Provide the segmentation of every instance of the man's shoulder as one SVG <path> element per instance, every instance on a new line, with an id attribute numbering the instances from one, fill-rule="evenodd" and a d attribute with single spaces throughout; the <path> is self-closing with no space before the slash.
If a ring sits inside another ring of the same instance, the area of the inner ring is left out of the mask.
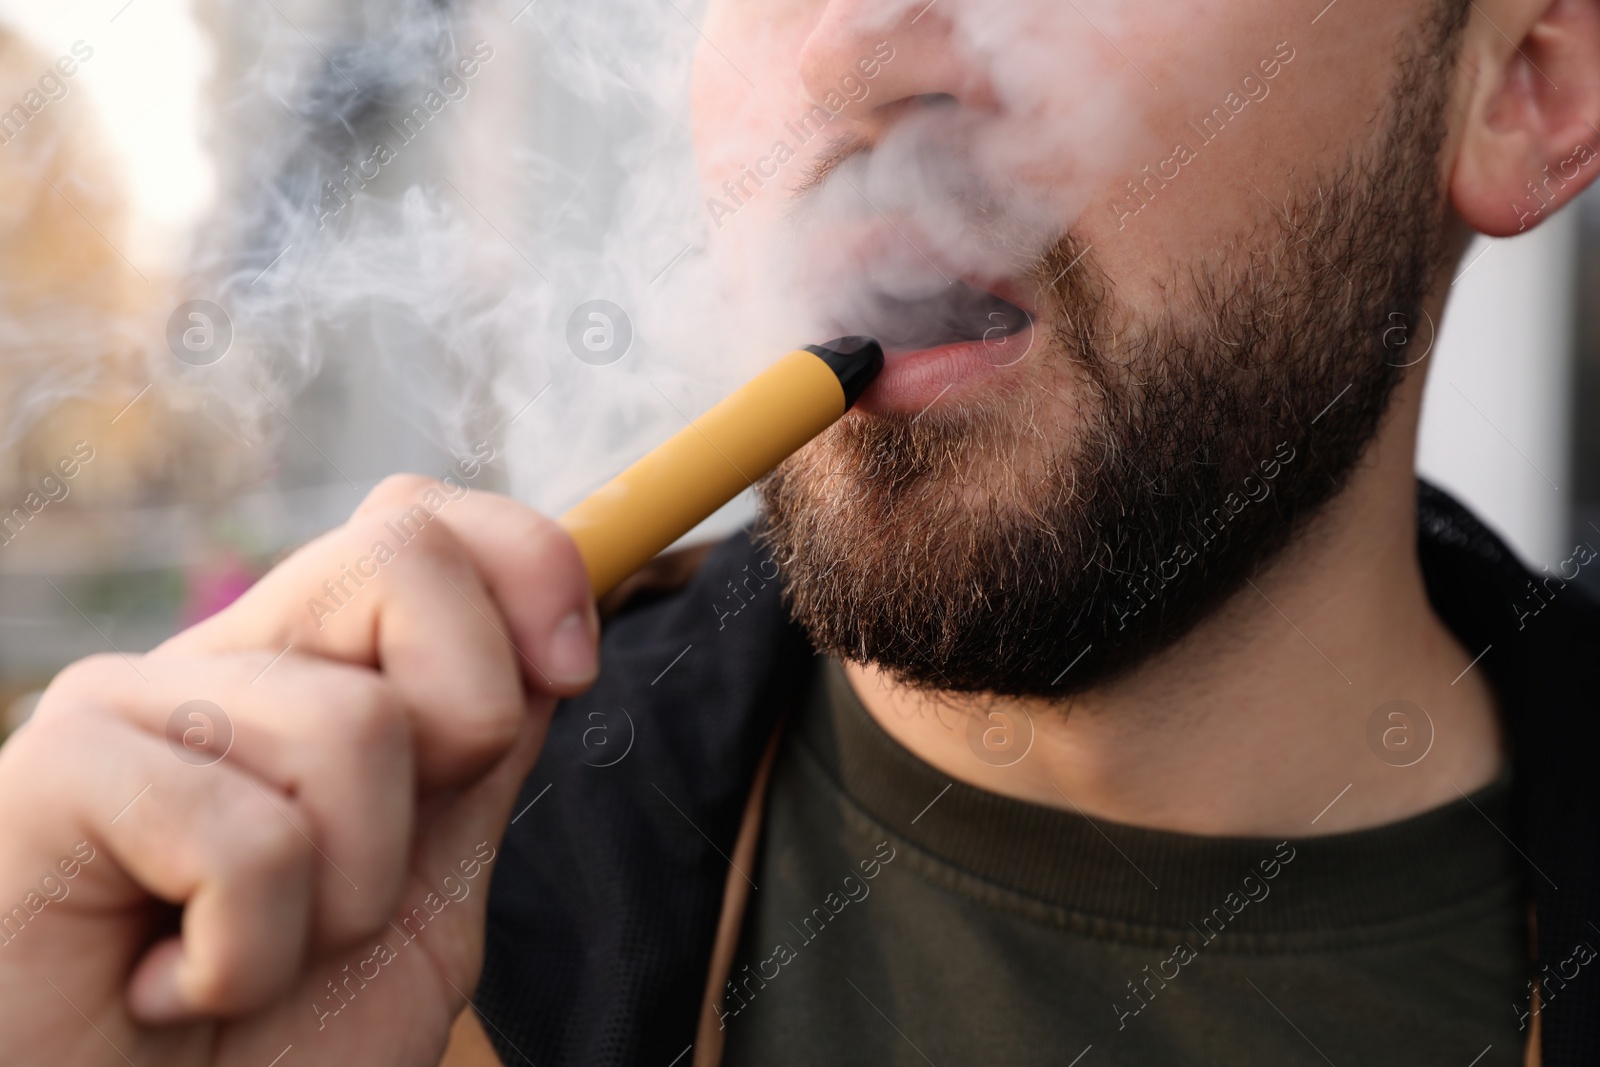
<path id="1" fill-rule="evenodd" d="M 1584 569 L 1600 563 L 1588 542 L 1579 543 L 1570 558 L 1536 572 L 1524 566 L 1497 536 L 1448 495 L 1424 483 L 1419 492 L 1419 546 L 1424 575 L 1434 607 L 1474 659 L 1469 669 L 1485 671 L 1497 696 L 1512 770 L 1514 838 L 1529 867 L 1526 883 L 1534 899 L 1539 960 L 1569 959 L 1575 944 L 1589 944 L 1595 934 L 1590 918 L 1600 911 L 1600 861 L 1594 846 L 1600 835 L 1600 776 L 1594 775 L 1593 760 L 1600 743 L 1600 609 L 1577 583 Z M 1587 1062 L 1600 1044 L 1600 1014 L 1585 999 L 1552 997 L 1542 1015 L 1545 1062 Z"/>
<path id="2" fill-rule="evenodd" d="M 777 561 L 744 529 L 720 541 L 661 556 L 602 602 L 601 678 L 589 693 L 566 703 L 573 705 L 634 701 L 642 707 L 673 706 L 679 697 L 699 703 L 747 703 L 756 698 L 771 674 L 796 658 L 811 659 L 810 646 L 785 609 Z"/>
<path id="3" fill-rule="evenodd" d="M 1590 831 L 1600 830 L 1600 790 L 1587 785 L 1598 780 L 1586 768 L 1592 752 L 1600 749 L 1600 627 L 1600 606 L 1581 585 L 1587 567 L 1600 568 L 1600 551 L 1581 541 L 1568 559 L 1536 571 L 1529 569 L 1495 533 L 1446 493 L 1423 482 L 1419 490 L 1419 552 L 1428 593 L 1435 610 L 1473 658 L 1470 669 L 1485 672 L 1498 698 L 1519 794 L 1534 809 L 1558 806 L 1564 793 L 1597 818 Z"/>
<path id="4" fill-rule="evenodd" d="M 773 553 L 759 545 L 749 528 L 741 528 L 723 539 L 685 547 L 660 555 L 602 599 L 599 610 L 606 623 L 642 618 L 672 617 L 696 630 L 703 630 L 707 621 L 720 633 L 729 619 L 742 615 L 747 606 L 773 623 L 779 611 L 778 583 L 779 569 Z"/>
<path id="5" fill-rule="evenodd" d="M 1590 655 L 1574 658 L 1566 654 L 1574 647 L 1593 649 L 1600 636 L 1600 604 L 1584 589 L 1584 582 L 1600 579 L 1600 553 L 1589 541 L 1580 541 L 1561 562 L 1535 571 L 1524 565 L 1506 543 L 1463 505 L 1441 489 L 1421 481 L 1418 498 L 1418 542 L 1422 567 L 1430 599 L 1442 618 L 1475 655 L 1482 649 L 1484 667 L 1517 676 L 1534 674 L 1554 683 L 1600 673 L 1600 659 Z"/>

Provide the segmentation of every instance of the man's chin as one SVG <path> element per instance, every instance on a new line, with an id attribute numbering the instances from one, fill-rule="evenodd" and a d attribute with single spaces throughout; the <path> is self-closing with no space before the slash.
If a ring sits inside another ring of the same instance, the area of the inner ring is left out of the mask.
<path id="1" fill-rule="evenodd" d="M 943 401 L 927 409 L 944 385 L 921 403 L 926 411 L 849 418 L 790 460 L 761 486 L 766 507 L 761 535 L 781 562 L 790 609 L 820 651 L 874 664 L 904 682 L 940 689 L 971 692 L 1036 687 L 1036 673 L 1012 658 L 994 656 L 995 644 L 1017 646 L 1013 607 L 1032 616 L 1046 576 L 1064 561 L 1052 532 L 1073 525 L 1062 514 L 1071 504 L 1073 478 L 1059 469 L 1063 436 L 1042 434 L 1036 406 L 1050 395 L 1031 380 L 1022 383 L 1031 403 L 1017 403 L 995 379 L 1022 379 L 1017 369 L 985 365 L 962 385 L 968 402 Z"/>

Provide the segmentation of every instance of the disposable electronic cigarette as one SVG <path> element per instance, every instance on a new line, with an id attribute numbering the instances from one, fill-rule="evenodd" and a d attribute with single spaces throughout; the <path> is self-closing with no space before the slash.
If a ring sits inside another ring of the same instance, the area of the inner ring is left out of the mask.
<path id="1" fill-rule="evenodd" d="M 559 521 L 577 543 L 598 599 L 844 415 L 883 368 L 883 348 L 871 338 L 850 337 L 793 351 L 567 512 Z"/>

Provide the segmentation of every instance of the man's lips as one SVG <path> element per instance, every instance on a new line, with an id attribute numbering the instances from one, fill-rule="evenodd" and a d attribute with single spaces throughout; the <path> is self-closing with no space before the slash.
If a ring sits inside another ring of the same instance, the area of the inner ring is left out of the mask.
<path id="1" fill-rule="evenodd" d="M 855 409 L 872 414 L 894 414 L 918 417 L 937 404 L 957 403 L 963 394 L 979 388 L 1001 376 L 1012 374 L 1034 344 L 1034 326 L 1029 324 L 1020 331 L 988 340 L 963 341 L 914 351 L 887 351 L 884 368 L 858 402 Z"/>
<path id="2" fill-rule="evenodd" d="M 1018 287 L 1006 284 L 990 286 L 953 280 L 926 298 L 907 299 L 876 291 L 858 297 L 856 313 L 848 319 L 849 332 L 876 337 L 886 349 L 885 369 L 858 404 L 865 411 L 917 415 L 964 384 L 1020 362 L 1027 354 L 1033 342 L 1033 317 L 1020 303 L 1008 298 L 1018 293 Z"/>

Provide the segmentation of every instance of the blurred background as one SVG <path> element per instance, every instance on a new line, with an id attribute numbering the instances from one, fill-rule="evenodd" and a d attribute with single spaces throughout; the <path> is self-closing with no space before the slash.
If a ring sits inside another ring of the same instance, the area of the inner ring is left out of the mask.
<path id="1" fill-rule="evenodd" d="M 534 375 L 496 391 L 483 385 L 491 368 L 443 360 L 418 382 L 392 374 L 397 352 L 426 361 L 433 338 L 409 309 L 362 303 L 360 321 L 315 322 L 299 345 L 335 353 L 325 361 L 251 352 L 206 333 L 229 325 L 174 312 L 214 294 L 189 266 L 218 256 L 246 264 L 225 286 L 241 300 L 270 288 L 298 253 L 277 215 L 322 195 L 372 129 L 394 128 L 448 64 L 486 44 L 494 55 L 377 177 L 356 183 L 367 200 L 396 200 L 418 183 L 449 189 L 475 230 L 483 285 L 506 287 L 549 233 L 604 232 L 639 114 L 596 106 L 554 62 L 539 0 L 487 0 L 451 21 L 458 33 L 412 63 L 374 62 L 371 13 L 355 0 L 0 0 L 0 444 L 0 711 L 14 724 L 60 666 L 92 652 L 141 651 L 225 605 L 284 553 L 340 521 L 376 481 L 395 470 L 443 475 L 471 451 L 497 456 L 472 483 L 558 510 L 599 477 L 547 450 L 519 468 L 500 459 L 529 455 L 514 423 L 550 383 Z M 1525 238 L 1478 242 L 1460 266 L 1446 323 L 1412 331 L 1413 358 L 1432 359 L 1419 469 L 1464 499 L 1535 566 L 1560 564 L 1581 540 L 1600 546 L 1600 377 L 1600 197 L 1592 194 Z M 657 406 L 604 416 L 565 443 L 576 452 L 626 432 L 659 438 L 678 416 Z M 221 351 L 214 361 L 174 359 L 171 322 Z M 602 368 L 577 368 L 597 398 L 623 395 Z M 751 504 L 739 500 L 700 532 L 709 537 L 745 519 Z M 669 248 L 642 253 L 645 274 L 673 268 Z M 322 215 L 340 214 L 351 195 L 323 201 Z M 447 427 L 435 411 L 444 395 L 454 407 Z M 217 401 L 230 393 L 253 396 L 247 405 Z M 1582 577 L 1600 592 L 1600 569 Z"/>

